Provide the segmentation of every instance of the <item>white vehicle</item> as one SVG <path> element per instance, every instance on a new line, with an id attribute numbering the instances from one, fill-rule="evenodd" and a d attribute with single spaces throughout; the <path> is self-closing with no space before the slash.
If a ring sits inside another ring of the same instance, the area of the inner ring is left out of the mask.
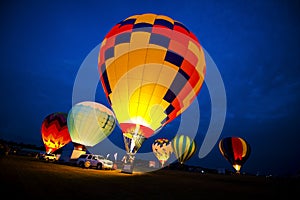
<path id="1" fill-rule="evenodd" d="M 101 169 L 113 169 L 113 161 L 107 159 L 101 155 L 89 154 L 83 154 L 81 155 L 80 155 L 76 162 L 77 165 L 84 168 L 95 168 L 100 170 Z"/>
<path id="2" fill-rule="evenodd" d="M 50 154 L 52 153 L 48 154 L 44 154 L 42 157 L 42 159 L 48 162 L 53 162 L 57 161 L 57 156 L 54 154 Z"/>

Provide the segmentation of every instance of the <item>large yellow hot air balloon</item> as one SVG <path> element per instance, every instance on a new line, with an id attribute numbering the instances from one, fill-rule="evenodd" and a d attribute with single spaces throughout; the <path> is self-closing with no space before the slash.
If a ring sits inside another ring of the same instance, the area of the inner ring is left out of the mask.
<path id="1" fill-rule="evenodd" d="M 115 25 L 108 33 L 105 37 L 101 45 L 98 60 L 98 69 L 102 86 L 110 104 L 115 114 L 123 133 L 125 147 L 128 154 L 133 157 L 145 140 L 160 130 L 163 126 L 167 124 L 186 110 L 196 97 L 200 90 L 205 77 L 206 66 L 204 52 L 196 36 L 185 26 L 181 23 L 167 16 L 147 13 L 145 14 L 131 16 Z"/>
<path id="2" fill-rule="evenodd" d="M 110 109 L 103 105 L 99 103 L 91 101 L 84 101 L 74 105 L 69 112 L 67 120 L 70 135 L 73 142 L 84 145 L 87 147 L 92 147 L 94 146 L 103 140 L 108 136 L 109 136 L 114 129 L 116 125 L 116 121 L 114 113 Z"/>

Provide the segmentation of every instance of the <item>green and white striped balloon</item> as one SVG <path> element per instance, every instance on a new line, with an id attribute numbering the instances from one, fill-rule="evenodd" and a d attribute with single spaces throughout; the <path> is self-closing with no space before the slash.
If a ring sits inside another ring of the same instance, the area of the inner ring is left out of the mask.
<path id="1" fill-rule="evenodd" d="M 188 160 L 193 156 L 196 151 L 196 145 L 195 141 L 190 138 L 189 136 L 183 135 L 176 135 L 173 139 L 172 143 L 173 149 L 173 151 L 179 163 L 180 162 L 182 164 Z"/>

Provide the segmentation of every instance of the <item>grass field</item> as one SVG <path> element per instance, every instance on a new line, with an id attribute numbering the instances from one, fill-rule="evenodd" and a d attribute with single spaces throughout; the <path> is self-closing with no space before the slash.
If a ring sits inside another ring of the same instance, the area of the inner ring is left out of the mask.
<path id="1" fill-rule="evenodd" d="M 123 173 L 119 170 L 105 170 L 85 169 L 69 165 L 54 163 L 49 163 L 30 157 L 9 155 L 0 159 L 0 168 L 1 188 L 0 190 L 2 197 L 8 195 L 9 199 L 14 199 L 19 197 L 35 199 L 104 199 L 186 199 L 190 198 L 203 199 L 218 199 L 222 198 L 239 199 L 290 199 L 295 195 L 300 195 L 299 179 L 288 179 L 278 178 L 268 179 L 264 177 L 240 175 L 208 174 L 175 170 L 162 170 L 144 173 L 135 171 L 132 175 Z"/>

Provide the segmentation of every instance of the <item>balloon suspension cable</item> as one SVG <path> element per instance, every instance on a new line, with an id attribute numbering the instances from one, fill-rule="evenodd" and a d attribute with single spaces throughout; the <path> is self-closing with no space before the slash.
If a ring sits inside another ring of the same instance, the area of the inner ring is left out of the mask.
<path id="1" fill-rule="evenodd" d="M 132 141 L 130 145 L 130 152 L 133 152 L 134 146 L 135 148 L 136 142 L 137 142 L 139 137 L 140 137 L 138 133 L 139 133 L 140 127 L 139 123 L 138 125 L 137 123 L 134 131 L 134 132 L 132 136 Z M 129 158 L 133 161 L 135 157 L 135 153 L 129 153 Z"/>
<path id="2" fill-rule="evenodd" d="M 161 168 L 163 168 L 165 163 L 165 161 L 163 159 L 161 162 Z"/>

